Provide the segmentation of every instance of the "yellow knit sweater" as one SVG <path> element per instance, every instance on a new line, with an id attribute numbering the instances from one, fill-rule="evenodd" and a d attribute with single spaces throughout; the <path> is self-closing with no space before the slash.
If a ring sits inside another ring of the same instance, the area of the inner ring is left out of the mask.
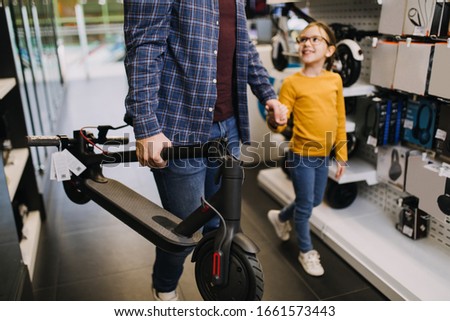
<path id="1" fill-rule="evenodd" d="M 339 74 L 329 71 L 323 70 L 319 76 L 315 77 L 308 77 L 299 72 L 286 78 L 283 82 L 280 91 L 279 98 L 280 102 L 286 105 L 289 110 L 289 116 L 292 112 L 294 119 L 293 134 L 290 144 L 290 149 L 295 153 L 305 156 L 328 156 L 333 146 L 336 145 L 336 159 L 339 161 L 347 161 L 347 146 L 345 107 L 342 80 Z M 280 126 L 274 131 L 279 132 L 284 130 L 286 126 Z"/>

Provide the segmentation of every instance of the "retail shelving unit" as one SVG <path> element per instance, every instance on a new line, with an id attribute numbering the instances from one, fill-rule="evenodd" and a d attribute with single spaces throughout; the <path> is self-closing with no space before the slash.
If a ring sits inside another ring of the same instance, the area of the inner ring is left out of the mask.
<path id="1" fill-rule="evenodd" d="M 29 267 L 33 257 L 33 249 L 23 245 L 21 238 L 23 228 L 28 229 L 27 236 L 33 233 L 34 237 L 26 240 L 27 245 L 33 242 L 35 249 L 37 245 L 35 238 L 39 231 L 34 226 L 40 227 L 39 223 L 28 224 L 22 220 L 18 221 L 17 212 L 12 203 L 24 199 L 22 193 L 32 192 L 33 186 L 37 188 L 32 164 L 30 158 L 28 148 L 24 147 L 9 149 L 2 148 L 2 154 L 0 166 L 0 200 L 1 204 L 0 219 L 0 255 L 2 262 L 2 269 L 0 269 L 0 277 L 3 281 L 0 287 L 0 300 L 16 300 L 32 298 L 30 271 Z M 2 78 L 0 82 L 0 113 L 2 120 L 2 136 L 7 135 L 9 131 L 3 126 L 14 124 L 17 118 L 11 116 L 21 115 L 20 111 L 15 112 L 14 108 L 22 108 L 18 91 L 15 78 Z M 7 137 L 2 137 L 3 147 L 7 147 Z M 15 139 L 11 139 L 11 144 L 21 145 Z M 24 175 L 29 175 L 32 170 L 30 179 L 24 179 Z M 39 210 L 36 218 L 40 221 Z M 18 193 L 22 195 L 15 198 Z M 28 202 L 33 206 L 33 202 Z"/>
<path id="2" fill-rule="evenodd" d="M 386 215 L 385 209 L 364 197 L 358 197 L 350 207 L 340 210 L 332 209 L 325 202 L 314 209 L 311 219 L 312 230 L 349 263 L 388 297 L 393 300 L 450 300 L 450 281 L 447 270 L 450 260 L 449 252 L 436 245 L 433 239 L 423 239 L 414 241 L 399 233 L 395 228 L 395 221 L 392 216 Z M 292 184 L 280 167 L 261 171 L 258 177 L 258 183 L 283 206 L 292 202 L 295 196 Z"/>
<path id="3" fill-rule="evenodd" d="M 44 129 L 53 125 L 51 117 L 62 94 L 62 86 L 59 62 L 56 58 L 54 30 L 50 17 L 48 3 L 24 1 L 5 1 L 0 2 L 0 147 L 1 151 L 0 174 L 0 256 L 1 260 L 0 277 L 0 300 L 29 300 L 33 298 L 32 283 L 36 255 L 37 255 L 41 225 L 45 218 L 45 211 L 42 195 L 38 187 L 35 168 L 40 168 L 44 161 L 45 152 L 33 155 L 27 144 L 26 135 L 31 134 L 45 134 Z M 48 119 L 46 124 L 40 122 L 44 116 Z"/>
<path id="4" fill-rule="evenodd" d="M 398 231 L 395 226 L 401 208 L 397 203 L 398 199 L 404 197 L 406 193 L 378 181 L 376 174 L 376 148 L 365 148 L 350 160 L 348 169 L 338 183 L 358 182 L 358 198 L 348 207 L 340 210 L 331 208 L 325 203 L 315 208 L 310 222 L 312 230 L 349 263 L 390 299 L 395 300 L 450 300 L 450 278 L 448 278 L 448 266 L 450 266 L 450 230 L 448 225 L 431 218 L 428 238 L 413 240 Z M 381 8 L 377 1 L 359 0 L 317 0 L 313 1 L 298 1 L 300 7 L 308 6 L 310 14 L 317 19 L 330 23 L 335 22 L 353 25 L 364 30 L 377 30 Z M 258 178 L 258 184 L 283 206 L 292 202 L 295 197 L 292 184 L 280 167 L 260 171 Z M 376 89 L 368 84 L 370 76 L 371 39 L 359 43 L 363 49 L 365 60 L 362 67 L 361 81 L 344 91 L 346 97 L 366 95 Z M 330 170 L 330 178 L 334 177 L 334 166 Z"/>

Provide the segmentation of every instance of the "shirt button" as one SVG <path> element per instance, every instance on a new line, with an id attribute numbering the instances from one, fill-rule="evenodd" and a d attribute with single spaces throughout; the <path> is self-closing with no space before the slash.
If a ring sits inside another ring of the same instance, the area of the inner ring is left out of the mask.
<path id="1" fill-rule="evenodd" d="M 217 80 L 215 79 L 213 79 L 213 83 L 216 84 L 217 82 Z"/>
<path id="2" fill-rule="evenodd" d="M 209 112 L 213 112 L 213 108 L 211 106 L 208 110 Z"/>
<path id="3" fill-rule="evenodd" d="M 214 50 L 214 54 L 217 55 L 218 51 L 216 50 Z"/>
<path id="4" fill-rule="evenodd" d="M 216 25 L 219 25 L 219 21 L 216 21 Z"/>

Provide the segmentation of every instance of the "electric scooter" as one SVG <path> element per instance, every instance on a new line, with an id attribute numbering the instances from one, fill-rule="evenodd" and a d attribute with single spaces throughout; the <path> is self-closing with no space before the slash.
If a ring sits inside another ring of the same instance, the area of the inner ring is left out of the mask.
<path id="1" fill-rule="evenodd" d="M 83 204 L 92 200 L 159 248 L 171 252 L 180 252 L 189 248 L 193 249 L 192 260 L 195 264 L 195 278 L 201 296 L 206 300 L 262 300 L 264 284 L 262 267 L 256 255 L 259 251 L 258 246 L 242 232 L 240 224 L 241 214 L 241 188 L 244 175 L 242 163 L 231 155 L 226 147 L 226 140 L 211 141 L 201 145 L 183 146 L 176 146 L 164 149 L 161 156 L 166 160 L 171 159 L 210 157 L 220 162 L 220 174 L 221 186 L 218 192 L 210 199 L 202 199 L 200 207 L 183 220 L 144 197 L 120 182 L 104 176 L 102 172 L 103 165 L 138 161 L 134 149 L 115 152 L 108 152 L 103 149 L 100 153 L 93 150 L 101 145 L 105 146 L 129 143 L 125 137 L 106 137 L 109 129 L 118 129 L 111 126 L 98 126 L 97 137 L 84 129 L 73 131 L 73 139 L 63 135 L 55 136 L 28 136 L 28 146 L 57 146 L 60 152 L 66 150 L 87 168 L 79 176 L 72 174 L 67 180 L 63 180 L 64 191 L 70 200 L 78 204 Z M 221 222 L 219 228 L 203 235 L 201 231 L 202 227 L 217 214 Z"/>

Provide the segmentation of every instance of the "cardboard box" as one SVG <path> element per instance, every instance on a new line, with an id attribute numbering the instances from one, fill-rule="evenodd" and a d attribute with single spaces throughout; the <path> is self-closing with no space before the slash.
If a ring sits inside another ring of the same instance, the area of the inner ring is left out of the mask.
<path id="1" fill-rule="evenodd" d="M 438 204 L 438 198 L 445 193 L 446 182 L 447 178 L 439 175 L 440 169 L 442 165 L 440 162 L 428 159 L 423 160 L 421 155 L 417 156 L 410 156 L 408 159 L 408 170 L 406 174 L 406 179 L 405 188 L 406 192 L 419 198 L 419 208 L 443 223 L 450 224 L 450 217 L 442 212 Z"/>
<path id="2" fill-rule="evenodd" d="M 389 145 L 385 146 L 378 147 L 377 158 L 377 177 L 380 181 L 388 184 L 402 191 L 405 189 L 405 185 L 406 173 L 408 169 L 408 158 L 412 155 L 421 155 L 420 151 L 412 149 L 408 147 L 399 145 L 394 146 Z"/>
<path id="3" fill-rule="evenodd" d="M 378 31 L 379 33 L 393 35 L 403 35 L 403 27 L 404 23 L 407 0 L 383 0 L 382 5 L 380 16 Z"/>
<path id="4" fill-rule="evenodd" d="M 392 89 L 393 85 L 396 62 L 397 62 L 398 48 L 398 42 L 379 40 L 374 48 L 372 47 L 371 65 L 370 76 L 370 82 L 371 84 L 385 88 Z"/>
<path id="5" fill-rule="evenodd" d="M 425 36 L 429 36 L 433 20 L 434 13 L 435 9 L 436 1 L 426 0 L 407 0 L 403 27 L 403 35 Z"/>
<path id="6" fill-rule="evenodd" d="M 440 107 L 438 124 L 435 136 L 436 146 L 435 148 L 436 152 L 436 157 L 445 162 L 450 163 L 450 105 L 446 104 L 442 104 Z"/>
<path id="7" fill-rule="evenodd" d="M 450 25 L 450 2 L 447 0 L 437 0 L 435 6 L 433 18 L 431 26 L 430 35 L 439 38 L 445 38 L 449 36 Z"/>
<path id="8" fill-rule="evenodd" d="M 407 104 L 406 115 L 403 125 L 403 140 L 416 145 L 420 146 L 424 148 L 431 149 L 433 145 L 436 127 L 437 106 L 434 101 L 426 99 L 421 99 L 417 101 L 408 100 Z"/>
<path id="9" fill-rule="evenodd" d="M 396 62 L 393 85 L 394 89 L 400 90 L 419 95 L 424 95 L 426 91 L 427 77 L 431 53 L 431 49 L 435 45 L 427 43 L 408 43 L 404 41 L 399 42 L 398 54 Z"/>
<path id="10" fill-rule="evenodd" d="M 446 43 L 439 43 L 435 45 L 435 46 L 429 84 L 428 93 L 431 95 L 448 99 L 450 99 L 450 49 Z"/>
<path id="11" fill-rule="evenodd" d="M 404 198 L 402 202 L 402 209 L 400 210 L 399 217 L 396 227 L 401 233 L 405 235 L 414 240 L 422 238 L 427 236 L 429 228 L 429 215 L 423 211 L 418 208 L 419 199 L 413 196 L 409 196 Z"/>
<path id="12" fill-rule="evenodd" d="M 383 142 L 385 128 L 387 104 L 385 100 L 379 97 L 359 97 L 355 115 L 356 130 L 355 128 L 356 137 L 367 144 L 375 147 L 381 145 Z"/>

